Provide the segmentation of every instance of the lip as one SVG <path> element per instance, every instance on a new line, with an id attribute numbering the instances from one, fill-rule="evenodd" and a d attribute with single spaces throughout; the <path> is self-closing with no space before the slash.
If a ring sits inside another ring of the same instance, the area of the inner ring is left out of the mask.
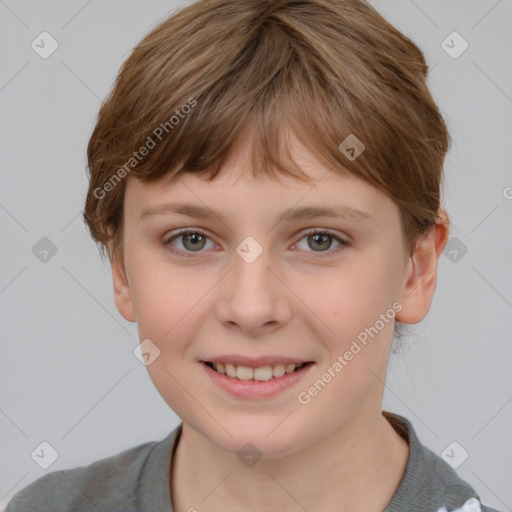
<path id="1" fill-rule="evenodd" d="M 232 364 L 238 366 L 245 366 L 255 368 L 265 366 L 273 366 L 279 364 L 283 364 L 285 365 L 293 363 L 298 365 L 303 363 L 314 362 L 306 359 L 303 360 L 295 358 L 272 356 L 263 356 L 254 358 L 238 355 L 225 355 L 221 356 L 215 356 L 215 357 L 203 359 L 199 362 L 226 363 Z"/>
<path id="2" fill-rule="evenodd" d="M 316 366 L 313 361 L 298 370 L 291 373 L 283 375 L 282 377 L 274 378 L 268 381 L 242 380 L 229 377 L 218 372 L 208 366 L 203 362 L 199 362 L 211 380 L 220 388 L 224 391 L 236 397 L 246 399 L 266 399 L 277 395 L 285 390 L 290 388 L 302 380 L 311 369 Z M 295 361 L 290 360 L 290 363 Z"/>

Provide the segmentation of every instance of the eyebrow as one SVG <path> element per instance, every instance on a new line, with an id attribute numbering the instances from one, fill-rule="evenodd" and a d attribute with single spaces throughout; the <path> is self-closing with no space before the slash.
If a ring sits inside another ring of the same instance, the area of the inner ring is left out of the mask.
<path id="1" fill-rule="evenodd" d="M 310 219 L 320 217 L 329 217 L 360 221 L 375 221 L 375 219 L 368 213 L 358 209 L 343 205 L 336 205 L 328 207 L 324 206 L 320 207 L 305 206 L 301 207 L 292 207 L 280 213 L 275 222 L 280 222 L 286 218 L 291 221 L 292 220 Z M 144 208 L 140 215 L 139 220 L 145 220 L 157 215 L 166 215 L 177 214 L 184 215 L 198 219 L 212 219 L 227 223 L 227 217 L 223 214 L 208 207 L 204 206 L 182 203 L 167 203 L 157 206 Z"/>

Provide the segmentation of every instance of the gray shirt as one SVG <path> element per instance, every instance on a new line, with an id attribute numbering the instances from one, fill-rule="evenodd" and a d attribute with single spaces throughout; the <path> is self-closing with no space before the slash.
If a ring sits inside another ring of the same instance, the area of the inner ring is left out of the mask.
<path id="1" fill-rule="evenodd" d="M 184 424 L 180 423 L 164 440 L 145 443 L 87 465 L 70 469 L 50 472 L 21 490 L 10 501 L 5 512 L 87 512 L 91 511 L 112 512 L 173 512 L 170 491 L 170 476 L 172 456 Z M 410 452 L 405 473 L 391 501 L 383 512 L 436 512 L 443 506 L 449 511 L 459 508 L 472 497 L 482 501 L 469 484 L 459 478 L 453 469 L 441 458 L 421 444 L 410 422 L 401 416 L 383 410 L 385 416 L 399 434 L 409 442 Z M 494 509 L 481 505 L 481 512 L 499 512 Z M 201 503 L 189 505 L 201 510 Z"/>

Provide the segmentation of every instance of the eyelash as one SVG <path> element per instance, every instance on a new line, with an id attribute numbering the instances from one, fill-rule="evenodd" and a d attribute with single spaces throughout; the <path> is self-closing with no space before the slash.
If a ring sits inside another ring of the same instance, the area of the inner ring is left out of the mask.
<path id="1" fill-rule="evenodd" d="M 199 234 L 209 239 L 212 239 L 204 232 L 197 229 L 186 229 L 176 233 L 167 240 L 163 245 L 168 246 L 171 251 L 172 252 L 180 257 L 189 258 L 195 258 L 201 255 L 202 251 L 198 251 L 194 253 L 194 251 L 184 251 L 175 249 L 171 244 L 171 242 L 183 236 L 191 234 Z M 327 235 L 340 243 L 339 247 L 333 250 L 321 251 L 313 256 L 315 258 L 329 256 L 351 246 L 351 242 L 342 239 L 332 233 L 325 230 L 311 229 L 303 234 L 299 240 L 299 242 L 304 238 L 316 234 Z M 306 251 L 310 253 L 315 251 Z"/>

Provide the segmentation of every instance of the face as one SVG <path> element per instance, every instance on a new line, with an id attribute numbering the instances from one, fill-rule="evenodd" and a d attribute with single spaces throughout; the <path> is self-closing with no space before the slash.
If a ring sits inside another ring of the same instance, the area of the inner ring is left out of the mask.
<path id="1" fill-rule="evenodd" d="M 248 440 L 269 457 L 283 456 L 317 443 L 339 429 L 381 411 L 382 390 L 394 326 L 394 313 L 412 309 L 406 293 L 418 268 L 405 252 L 398 207 L 383 193 L 357 178 L 341 176 L 321 165 L 302 145 L 294 144 L 294 155 L 303 170 L 317 182 L 315 186 L 291 177 L 253 179 L 246 170 L 244 151 L 238 151 L 212 183 L 188 173 L 171 183 L 142 183 L 130 177 L 125 194 L 124 269 L 113 267 L 116 305 L 126 319 L 137 322 L 141 341 L 149 338 L 155 359 L 146 369 L 162 397 L 183 421 L 218 446 L 235 454 Z M 228 377 L 208 367 L 205 362 L 237 363 L 241 366 L 258 367 L 257 377 L 271 380 L 254 380 L 255 373 L 234 368 L 241 378 Z M 313 216 L 304 209 L 333 208 L 338 214 Z M 280 364 L 307 363 L 302 369 L 284 374 Z M 175 212 L 170 204 L 195 206 L 196 210 Z M 197 217 L 198 209 L 207 207 L 218 214 Z"/>

